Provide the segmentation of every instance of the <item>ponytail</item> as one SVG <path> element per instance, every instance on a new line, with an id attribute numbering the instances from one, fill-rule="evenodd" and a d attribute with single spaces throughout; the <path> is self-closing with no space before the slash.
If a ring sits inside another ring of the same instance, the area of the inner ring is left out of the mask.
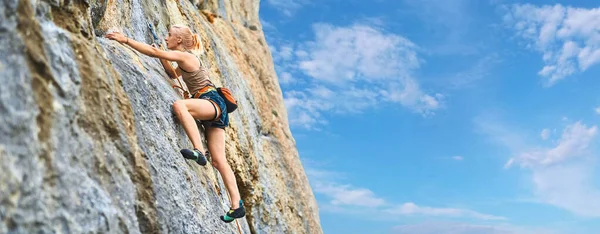
<path id="1" fill-rule="evenodd" d="M 196 49 L 200 49 L 201 44 L 200 42 L 200 38 L 198 34 L 193 34 L 192 37 L 193 41 L 193 45 L 192 48 L 198 50 Z"/>

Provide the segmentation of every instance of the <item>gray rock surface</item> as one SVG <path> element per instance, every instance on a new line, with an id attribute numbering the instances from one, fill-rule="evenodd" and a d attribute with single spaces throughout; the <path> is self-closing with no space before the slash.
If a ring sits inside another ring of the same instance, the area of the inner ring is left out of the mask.
<path id="1" fill-rule="evenodd" d="M 245 0 L 234 3 L 220 0 L 199 2 L 142 0 L 124 1 L 3 0 L 0 11 L 0 130 L 0 233 L 321 233 L 317 206 L 300 161 L 287 122 L 287 116 L 269 52 L 260 27 L 249 29 L 246 25 L 260 25 L 258 18 L 258 1 Z M 172 111 L 172 102 L 182 98 L 167 77 L 158 60 L 139 53 L 125 46 L 102 37 L 108 31 L 121 31 L 135 40 L 151 43 L 146 24 L 153 23 L 160 34 L 165 35 L 170 23 L 188 23 L 203 39 L 203 48 L 200 57 L 210 68 L 214 83 L 229 87 L 234 93 L 241 106 L 231 115 L 231 126 L 227 131 L 227 156 L 236 176 L 247 211 L 246 217 L 228 225 L 218 219 L 228 208 L 230 203 L 219 174 L 209 165 L 203 167 L 183 159 L 178 150 L 192 146 Z"/>

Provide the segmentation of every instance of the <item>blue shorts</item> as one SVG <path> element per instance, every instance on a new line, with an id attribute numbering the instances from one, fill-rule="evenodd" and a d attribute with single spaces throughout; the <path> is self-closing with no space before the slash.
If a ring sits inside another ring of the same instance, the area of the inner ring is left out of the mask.
<path id="1" fill-rule="evenodd" d="M 205 99 L 211 101 L 215 108 L 219 108 L 221 113 L 219 117 L 213 120 L 201 120 L 201 121 L 205 128 L 212 127 L 220 128 L 224 129 L 225 127 L 229 126 L 229 121 L 228 114 L 225 103 L 223 99 L 216 90 L 215 88 L 211 87 L 207 89 L 200 91 L 202 93 L 196 98 L 201 99 Z M 198 94 L 194 95 L 195 96 Z"/>

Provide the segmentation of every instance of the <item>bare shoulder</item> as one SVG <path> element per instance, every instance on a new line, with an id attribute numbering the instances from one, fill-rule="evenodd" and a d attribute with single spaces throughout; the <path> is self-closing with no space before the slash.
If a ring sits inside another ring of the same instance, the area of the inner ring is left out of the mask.
<path id="1" fill-rule="evenodd" d="M 198 61 L 200 60 L 194 55 L 194 54 L 186 52 L 177 51 L 177 52 L 182 54 L 178 56 L 181 56 L 182 60 L 178 62 L 178 67 L 184 69 L 182 70 L 190 71 L 194 71 L 198 69 L 200 65 Z"/>

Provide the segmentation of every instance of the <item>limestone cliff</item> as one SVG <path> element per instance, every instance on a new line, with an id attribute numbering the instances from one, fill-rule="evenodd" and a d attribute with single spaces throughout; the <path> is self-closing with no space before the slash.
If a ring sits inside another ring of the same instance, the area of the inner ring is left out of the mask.
<path id="1" fill-rule="evenodd" d="M 258 17 L 259 0 L 164 0 L 3 0 L 0 4 L 0 205 L 0 233 L 239 233 L 238 228 L 244 233 L 321 233 L 317 205 L 303 169 L 288 125 L 286 112 L 272 60 Z M 162 68 L 158 60 L 139 53 L 126 46 L 102 37 L 109 31 L 119 31 L 131 38 L 148 43 L 152 42 L 148 27 L 149 22 L 163 38 L 170 24 L 186 24 L 201 36 L 203 51 L 199 56 L 209 68 L 212 79 L 217 85 L 230 88 L 241 105 L 230 117 L 231 125 L 227 130 L 227 157 L 234 170 L 247 211 L 247 217 L 226 225 L 218 217 L 228 209 L 229 201 L 219 174 L 209 165 L 203 167 L 182 158 L 178 149 L 192 147 L 172 110 L 172 103 L 182 97 Z"/>

